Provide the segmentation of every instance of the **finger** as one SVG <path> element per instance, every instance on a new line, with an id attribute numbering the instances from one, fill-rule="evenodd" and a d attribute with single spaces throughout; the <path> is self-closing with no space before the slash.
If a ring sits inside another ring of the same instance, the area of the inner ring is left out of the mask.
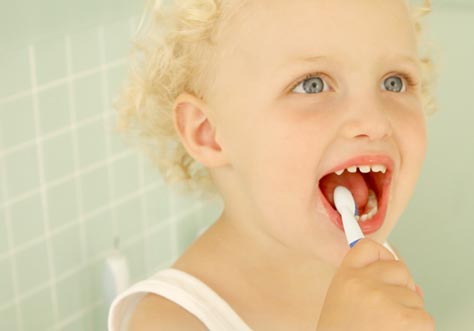
<path id="1" fill-rule="evenodd" d="M 383 286 L 382 290 L 385 295 L 396 302 L 405 306 L 408 308 L 413 308 L 420 309 L 424 307 L 424 301 L 422 297 L 415 291 L 413 291 L 405 287 L 394 285 Z"/>
<path id="2" fill-rule="evenodd" d="M 384 283 L 393 285 L 404 286 L 417 293 L 416 285 L 410 272 L 406 265 L 403 262 L 394 260 L 390 261 L 384 260 L 375 262 L 369 265 L 364 268 L 369 275 L 375 279 Z"/>
<path id="3" fill-rule="evenodd" d="M 435 331 L 435 323 L 434 319 L 426 310 L 418 308 L 407 308 L 402 311 L 400 318 L 405 321 L 405 325 L 404 330 L 410 329 L 408 330 L 427 331 Z"/>
<path id="4" fill-rule="evenodd" d="M 392 253 L 386 248 L 382 245 L 369 238 L 364 238 L 359 240 L 355 246 L 349 250 L 341 264 L 341 268 L 343 266 L 359 268 L 366 266 L 374 262 L 382 260 L 394 260 Z"/>

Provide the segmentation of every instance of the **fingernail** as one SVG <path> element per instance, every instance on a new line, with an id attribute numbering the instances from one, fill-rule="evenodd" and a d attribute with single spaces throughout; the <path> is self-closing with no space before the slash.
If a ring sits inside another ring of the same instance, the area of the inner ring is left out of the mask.
<path id="1" fill-rule="evenodd" d="M 420 296 L 424 298 L 424 294 L 420 286 L 416 284 L 415 283 L 416 289 L 417 293 L 418 292 Z"/>

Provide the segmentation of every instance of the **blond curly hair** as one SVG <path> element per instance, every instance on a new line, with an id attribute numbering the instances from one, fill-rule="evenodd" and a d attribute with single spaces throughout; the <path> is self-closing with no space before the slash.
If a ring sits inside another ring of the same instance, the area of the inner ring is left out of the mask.
<path id="1" fill-rule="evenodd" d="M 182 193 L 195 194 L 202 198 L 213 198 L 219 194 L 207 168 L 191 157 L 184 147 L 174 127 L 172 107 L 179 94 L 185 91 L 205 100 L 209 96 L 208 91 L 212 91 L 213 74 L 212 67 L 215 58 L 218 36 L 222 29 L 248 0 L 176 0 L 168 4 L 159 0 L 155 0 L 146 10 L 133 41 L 128 79 L 115 104 L 117 111 L 117 121 L 116 132 L 123 135 L 126 143 L 143 150 L 168 184 Z M 431 0 L 424 0 L 421 6 L 410 6 L 419 46 L 426 46 L 426 54 L 419 56 L 422 67 L 422 87 L 423 109 L 428 114 L 433 113 L 437 107 L 432 90 L 437 76 L 430 42 L 422 42 L 422 27 L 421 18 L 432 11 Z"/>

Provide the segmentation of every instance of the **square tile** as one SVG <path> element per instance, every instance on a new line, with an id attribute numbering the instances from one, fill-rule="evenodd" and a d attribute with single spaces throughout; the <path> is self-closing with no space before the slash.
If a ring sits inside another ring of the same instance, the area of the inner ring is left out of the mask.
<path id="1" fill-rule="evenodd" d="M 13 302 L 14 298 L 14 292 L 12 276 L 12 269 L 11 262 L 9 258 L 0 259 L 0 307 Z"/>
<path id="2" fill-rule="evenodd" d="M 0 255 L 4 254 L 8 251 L 9 247 L 7 236 L 5 208 L 0 208 Z"/>
<path id="3" fill-rule="evenodd" d="M 79 153 L 79 164 L 80 168 L 89 166 L 98 162 L 103 161 L 106 157 L 105 137 L 104 132 L 103 119 L 98 119 L 100 120 L 80 126 L 77 130 L 77 134 Z"/>
<path id="4" fill-rule="evenodd" d="M 29 146 L 13 152 L 6 156 L 5 161 L 7 195 L 11 198 L 24 193 L 38 188 L 39 184 L 39 178 L 36 145 L 29 145 Z"/>
<path id="5" fill-rule="evenodd" d="M 100 57 L 98 39 L 98 32 L 96 28 L 90 28 L 86 29 L 83 29 L 71 35 L 70 39 L 71 41 L 72 65 L 72 69 L 74 73 L 78 73 L 83 71 L 92 69 L 100 66 Z"/>
<path id="6" fill-rule="evenodd" d="M 110 151 L 111 155 L 115 155 L 120 154 L 127 151 L 129 152 L 131 151 L 137 155 L 141 155 L 135 149 L 130 147 L 125 140 L 124 136 L 117 132 L 116 112 L 112 112 L 105 115 L 105 133 L 109 140 L 110 144 Z"/>
<path id="7" fill-rule="evenodd" d="M 177 226 L 176 232 L 177 236 L 178 251 L 178 255 L 181 255 L 190 245 L 196 238 L 197 233 L 199 229 L 199 225 L 196 217 L 196 213 L 191 213 L 177 220 L 176 226 Z"/>
<path id="8" fill-rule="evenodd" d="M 96 73 L 78 79 L 74 81 L 74 98 L 76 118 L 79 121 L 102 114 L 104 110 L 101 80 L 101 73 Z"/>
<path id="9" fill-rule="evenodd" d="M 10 209 L 11 221 L 11 225 L 13 236 L 13 245 L 18 246 L 24 244 L 42 236 L 45 234 L 43 212 L 43 207 L 41 201 L 41 197 L 39 193 L 36 193 L 11 205 Z"/>
<path id="10" fill-rule="evenodd" d="M 20 301 L 20 311 L 24 327 L 23 330 L 50 330 L 53 325 L 54 321 L 52 307 L 52 298 L 51 289 L 48 285 L 48 287 Z"/>
<path id="11" fill-rule="evenodd" d="M 171 187 L 169 191 L 170 194 L 171 206 L 172 211 L 176 214 L 180 214 L 183 211 L 192 208 L 198 203 L 199 203 L 197 198 L 192 195 L 188 193 L 183 193 L 176 190 L 175 191 L 175 187 Z"/>
<path id="12" fill-rule="evenodd" d="M 47 183 L 56 180 L 73 173 L 75 169 L 74 160 L 74 149 L 72 136 L 70 131 L 69 131 L 44 141 L 43 142 L 43 157 L 45 164 L 44 169 Z"/>
<path id="13" fill-rule="evenodd" d="M 109 68 L 106 73 L 107 78 L 107 82 L 108 94 L 109 98 L 107 101 L 108 104 L 106 106 L 105 111 L 110 111 L 114 109 L 113 105 L 117 98 L 119 94 L 122 90 L 126 82 L 128 68 L 127 68 L 126 64 L 122 64 Z"/>
<path id="14" fill-rule="evenodd" d="M 18 327 L 17 320 L 16 307 L 15 305 L 11 305 L 1 309 L 0 310 L 0 330 L 17 331 L 19 330 L 19 325 Z"/>
<path id="15" fill-rule="evenodd" d="M 86 267 L 86 273 L 85 271 L 86 278 L 85 283 L 89 284 L 85 290 L 88 291 L 88 295 L 91 299 L 92 302 L 96 302 L 100 300 L 104 301 L 104 286 L 103 284 L 104 280 L 105 264 L 105 257 L 90 263 Z"/>
<path id="16" fill-rule="evenodd" d="M 115 191 L 113 193 L 113 198 L 117 199 L 134 192 L 140 189 L 138 167 L 138 160 L 134 154 L 125 157 L 117 160 L 111 164 L 111 168 L 114 180 Z"/>
<path id="17" fill-rule="evenodd" d="M 123 254 L 126 258 L 129 267 L 130 273 L 130 278 L 131 284 L 145 278 L 146 274 L 145 261 L 144 244 L 142 240 L 140 240 L 122 249 Z"/>
<path id="18" fill-rule="evenodd" d="M 81 175 L 80 179 L 82 187 L 82 192 L 83 212 L 88 213 L 93 211 L 106 205 L 110 202 L 109 189 L 109 182 L 108 175 L 106 167 L 101 167 L 87 173 Z"/>
<path id="19" fill-rule="evenodd" d="M 0 138 L 4 147 L 12 147 L 24 142 L 31 141 L 35 138 L 35 128 L 33 107 L 32 103 L 32 99 L 29 95 L 4 104 L 0 104 Z"/>
<path id="20" fill-rule="evenodd" d="M 142 213 L 141 202 L 140 196 L 131 199 L 122 203 L 115 208 L 116 215 L 117 221 L 118 233 L 122 242 L 125 242 L 134 237 L 141 234 L 143 217 Z"/>
<path id="21" fill-rule="evenodd" d="M 37 77 L 37 84 L 40 86 L 51 81 L 67 77 L 67 69 L 65 40 L 63 36 L 39 41 L 35 46 Z"/>
<path id="22" fill-rule="evenodd" d="M 69 93 L 66 83 L 55 87 L 46 89 L 40 93 L 38 99 L 41 134 L 46 134 L 64 128 L 70 124 Z"/>
<path id="23" fill-rule="evenodd" d="M 126 58 L 129 55 L 131 30 L 130 25 L 128 19 L 121 19 L 109 23 L 104 26 L 104 31 L 105 53 L 105 60 L 107 63 L 118 59 Z"/>
<path id="24" fill-rule="evenodd" d="M 142 170 L 144 174 L 144 177 L 146 185 L 152 184 L 163 185 L 167 185 L 157 165 L 154 164 L 151 159 L 144 155 L 142 155 L 143 162 L 141 164 L 143 169 Z"/>
<path id="25" fill-rule="evenodd" d="M 145 205 L 147 213 L 146 222 L 147 226 L 151 227 L 164 222 L 168 221 L 171 215 L 169 193 L 168 189 L 164 186 L 160 186 L 146 193 L 145 194 Z"/>
<path id="26" fill-rule="evenodd" d="M 156 231 L 153 231 L 147 238 L 145 242 L 145 252 L 147 260 L 150 264 L 150 269 L 148 272 L 150 273 L 157 269 L 161 265 L 165 262 L 169 260 L 173 257 L 173 248 L 172 233 L 171 225 L 168 225 Z"/>
<path id="27" fill-rule="evenodd" d="M 46 193 L 47 202 L 49 214 L 49 225 L 51 230 L 53 231 L 59 227 L 77 220 L 79 217 L 79 213 L 78 196 L 76 192 L 76 185 L 78 185 L 75 178 L 60 184 L 49 187 Z"/>
<path id="28" fill-rule="evenodd" d="M 80 238 L 80 228 L 78 224 L 74 224 L 74 225 L 54 235 L 51 240 L 53 253 L 53 260 L 56 274 L 59 276 L 68 271 L 75 268 L 83 262 L 82 251 L 82 246 Z"/>
<path id="29" fill-rule="evenodd" d="M 0 99 L 20 92 L 31 90 L 31 78 L 28 48 L 14 49 L 5 51 L 5 48 L 2 47 L 2 53 L 0 56 L 0 71 L 3 77 L 8 77 L 8 79 L 0 79 Z"/>
<path id="30" fill-rule="evenodd" d="M 0 179 L 0 206 L 5 203 L 8 199 L 7 197 L 5 181 L 2 179 Z M 5 158 L 0 155 L 0 177 L 3 177 L 6 172 L 4 159 Z M 0 139 L 0 149 L 2 149 L 1 138 Z M 1 215 L 1 211 L 0 213 Z"/>
<path id="31" fill-rule="evenodd" d="M 16 260 L 16 266 L 17 268 L 16 273 L 18 280 L 18 284 L 20 292 L 19 295 L 29 291 L 38 286 L 47 283 L 50 277 L 50 273 L 48 267 L 48 261 L 46 245 L 44 241 L 42 241 L 17 253 L 14 257 Z"/>
<path id="32" fill-rule="evenodd" d="M 86 281 L 86 276 L 83 268 L 80 271 L 69 276 L 68 277 L 58 281 L 56 285 L 57 289 L 59 315 L 59 319 L 63 320 L 83 309 L 93 303 L 88 293 L 87 289 L 89 285 Z"/>
<path id="33" fill-rule="evenodd" d="M 94 321 L 94 314 L 95 310 L 88 310 L 83 314 L 68 323 L 61 328 L 61 331 L 78 331 L 93 330 L 97 330 L 99 329 L 95 328 Z"/>
<path id="34" fill-rule="evenodd" d="M 113 249 L 113 222 L 112 215 L 110 210 L 106 210 L 85 221 L 84 225 L 86 241 L 86 253 L 88 258 L 92 258 L 112 249 Z"/>
<path id="35" fill-rule="evenodd" d="M 94 325 L 96 330 L 107 330 L 107 326 L 108 308 L 105 302 L 101 302 L 96 308 L 93 312 L 94 320 Z"/>

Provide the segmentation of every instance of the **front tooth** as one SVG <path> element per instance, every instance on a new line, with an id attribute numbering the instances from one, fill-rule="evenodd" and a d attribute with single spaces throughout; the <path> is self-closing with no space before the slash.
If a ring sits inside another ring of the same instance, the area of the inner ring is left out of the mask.
<path id="1" fill-rule="evenodd" d="M 344 169 L 341 169 L 341 170 L 334 172 L 338 175 L 341 175 L 344 171 Z"/>
<path id="2" fill-rule="evenodd" d="M 370 172 L 371 168 L 370 166 L 359 166 L 359 168 L 362 173 L 366 173 Z"/>
<path id="3" fill-rule="evenodd" d="M 375 172 L 380 172 L 385 173 L 386 171 L 386 167 L 383 165 L 373 165 L 372 167 L 372 171 Z"/>
<path id="4" fill-rule="evenodd" d="M 368 219 L 368 215 L 366 214 L 365 214 L 361 216 L 360 219 L 362 221 L 366 221 Z"/>
<path id="5" fill-rule="evenodd" d="M 357 170 L 357 166 L 353 166 L 346 169 L 351 173 L 355 173 Z"/>

